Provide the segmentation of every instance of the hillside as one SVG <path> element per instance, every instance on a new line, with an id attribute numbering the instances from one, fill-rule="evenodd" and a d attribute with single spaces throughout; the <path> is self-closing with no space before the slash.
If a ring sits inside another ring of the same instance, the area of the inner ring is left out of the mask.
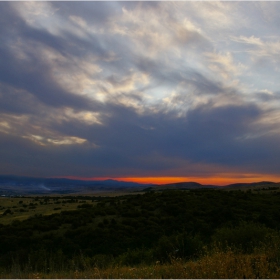
<path id="1" fill-rule="evenodd" d="M 8 200 L 15 205 L 5 206 L 0 217 L 0 271 L 13 271 L 17 266 L 17 271 L 29 271 L 45 273 L 45 278 L 55 277 L 51 273 L 60 273 L 71 272 L 73 276 L 75 271 L 82 272 L 91 267 L 92 271 L 90 275 L 96 275 L 93 270 L 127 266 L 131 269 L 142 265 L 151 266 L 157 263 L 163 266 L 170 264 L 180 266 L 181 275 L 190 276 L 195 274 L 187 274 L 183 263 L 195 261 L 203 263 L 208 253 L 229 259 L 228 265 L 234 268 L 234 255 L 245 261 L 250 254 L 250 271 L 246 275 L 256 279 L 259 275 L 264 278 L 268 275 L 255 271 L 257 264 L 252 265 L 251 261 L 264 260 L 260 252 L 266 252 L 265 258 L 268 266 L 278 267 L 279 263 L 280 247 L 280 214 L 279 210 L 280 194 L 273 190 L 267 192 L 209 189 L 196 189 L 194 190 L 183 190 L 147 191 L 146 193 L 113 197 L 89 196 L 37 196 L 9 198 L 2 198 L 1 203 Z M 29 211 L 30 216 L 23 220 L 11 220 L 16 211 Z M 57 213 L 45 215 L 39 214 L 38 208 L 47 207 L 59 209 Z M 161 270 L 165 278 L 173 278 L 179 274 L 170 273 L 166 270 Z M 246 271 L 236 267 L 236 274 L 227 274 L 239 278 Z M 204 266 L 206 276 L 214 277 L 213 270 L 208 272 L 206 262 Z M 139 271 L 139 275 L 149 279 L 159 274 L 148 275 Z M 109 277 L 104 271 L 103 277 L 123 278 L 115 274 Z M 1 219 L 10 219 L 10 223 L 2 224 Z M 269 275 L 279 276 L 273 269 Z M 76 206 L 70 208 L 66 211 L 68 205 Z M 84 278 L 86 274 L 78 274 Z M 126 274 L 128 278 L 134 274 Z M 196 274 L 202 278 L 203 274 Z"/>

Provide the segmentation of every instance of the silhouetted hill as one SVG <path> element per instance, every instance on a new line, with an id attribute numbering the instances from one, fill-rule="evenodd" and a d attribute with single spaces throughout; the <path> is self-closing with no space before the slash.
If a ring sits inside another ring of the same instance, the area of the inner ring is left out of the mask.
<path id="1" fill-rule="evenodd" d="M 211 188 L 218 188 L 218 186 L 212 185 L 203 185 L 199 183 L 195 182 L 181 182 L 177 183 L 172 183 L 155 186 L 154 185 L 153 189 L 168 189 L 172 188 L 177 189 L 194 189 Z"/>
<path id="2" fill-rule="evenodd" d="M 267 181 L 260 181 L 262 182 L 245 183 L 237 183 L 224 186 L 223 188 L 230 188 L 234 189 L 245 188 L 252 187 L 250 188 L 259 187 L 265 187 L 272 186 L 278 184 L 278 183 Z"/>
<path id="3" fill-rule="evenodd" d="M 253 188 L 251 189 L 258 188 L 267 188 L 271 187 L 278 186 L 280 183 L 271 182 L 267 181 L 261 181 L 263 182 L 243 183 L 239 183 L 231 184 L 223 186 L 211 185 L 205 185 L 195 182 L 185 182 L 173 183 L 158 185 L 151 186 L 145 190 L 152 190 L 157 191 L 155 190 L 175 189 L 179 189 L 183 190 L 184 189 L 188 190 L 201 189 L 214 189 L 227 190 L 231 189 L 235 190 L 240 189 L 246 189 Z"/>
<path id="4" fill-rule="evenodd" d="M 133 182 L 127 182 L 114 180 L 110 179 L 101 181 L 99 180 L 76 180 L 64 178 L 47 178 L 25 177 L 10 175 L 4 175 L 0 177 L 0 195 L 8 195 L 41 194 L 54 194 L 87 193 L 105 191 L 116 191 L 128 189 L 133 189 L 137 190 L 138 188 L 142 189 L 151 185 L 145 184 L 141 184 Z"/>

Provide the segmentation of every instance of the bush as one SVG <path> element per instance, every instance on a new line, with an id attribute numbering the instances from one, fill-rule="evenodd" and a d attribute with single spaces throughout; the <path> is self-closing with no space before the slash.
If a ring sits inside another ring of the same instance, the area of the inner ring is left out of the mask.
<path id="1" fill-rule="evenodd" d="M 4 216 L 8 214 L 11 214 L 12 216 L 13 212 L 9 209 L 5 210 L 5 212 L 3 214 Z"/>
<path id="2" fill-rule="evenodd" d="M 124 253 L 117 258 L 116 262 L 120 263 L 122 265 L 126 265 L 131 266 L 139 264 L 150 264 L 154 262 L 155 261 L 154 257 L 153 250 L 145 248 L 140 248 L 142 249 L 133 249 L 135 250 L 128 249 L 127 252 Z"/>
<path id="3" fill-rule="evenodd" d="M 85 204 L 79 205 L 78 204 L 77 208 L 91 208 L 94 206 L 91 204 L 83 203 Z"/>
<path id="4" fill-rule="evenodd" d="M 177 258 L 181 258 L 185 259 L 196 258 L 202 248 L 203 244 L 199 236 L 192 236 L 186 233 L 180 233 L 182 234 L 173 235 L 168 237 L 164 236 L 159 239 L 158 244 L 155 250 L 156 259 L 163 262 L 168 261 L 172 258 L 176 257 Z"/>
<path id="5" fill-rule="evenodd" d="M 234 227 L 232 226 L 228 227 L 224 227 L 217 229 L 215 233 L 212 237 L 212 239 L 215 243 L 220 245 L 222 248 L 226 248 L 228 246 L 232 246 L 240 249 L 245 252 L 251 252 L 255 246 L 259 246 L 263 242 L 264 242 L 267 237 L 275 232 L 274 230 L 270 229 L 265 226 L 261 224 L 250 222 L 241 222 L 240 224 Z"/>

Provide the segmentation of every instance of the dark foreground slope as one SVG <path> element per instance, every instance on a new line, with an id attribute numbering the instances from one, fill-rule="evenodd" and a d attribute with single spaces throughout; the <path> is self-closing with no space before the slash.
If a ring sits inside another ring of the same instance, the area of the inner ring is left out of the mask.
<path id="1" fill-rule="evenodd" d="M 174 191 L 150 192 L 144 194 L 116 197 L 95 197 L 98 202 L 96 206 L 85 203 L 75 211 L 66 211 L 48 216 L 34 216 L 24 221 L 15 221 L 9 225 L 0 225 L 0 268 L 6 269 L 12 266 L 15 262 L 21 267 L 31 266 L 40 271 L 47 271 L 51 264 L 54 270 L 75 266 L 79 269 L 83 269 L 82 258 L 92 265 L 105 266 L 112 264 L 136 265 L 142 263 L 151 264 L 158 261 L 162 263 L 169 262 L 172 257 L 186 260 L 199 258 L 205 248 L 211 246 L 217 241 L 223 249 L 229 246 L 239 248 L 240 252 L 251 253 L 262 244 L 275 237 L 279 238 L 280 220 L 280 193 L 273 192 L 262 194 L 252 192 L 209 190 Z"/>

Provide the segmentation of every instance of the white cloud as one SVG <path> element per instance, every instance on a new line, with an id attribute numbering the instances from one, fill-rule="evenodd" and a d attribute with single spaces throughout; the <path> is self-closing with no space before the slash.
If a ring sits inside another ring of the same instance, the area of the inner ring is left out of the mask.
<path id="1" fill-rule="evenodd" d="M 38 1 L 40 2 L 26 1 L 16 3 L 12 3 L 13 7 L 14 7 L 25 22 L 29 25 L 37 29 L 44 29 L 49 31 L 50 33 L 58 35 L 58 29 L 61 23 L 58 19 L 55 14 L 57 10 L 53 8 L 50 2 Z"/>
<path id="2" fill-rule="evenodd" d="M 207 65 L 210 71 L 217 77 L 221 77 L 227 84 L 228 87 L 230 85 L 237 86 L 237 81 L 238 83 L 237 77 L 241 75 L 247 70 L 247 66 L 246 66 L 240 62 L 235 60 L 232 54 L 233 53 L 227 52 L 223 53 L 207 52 L 208 53 L 204 53 Z"/>
<path id="3" fill-rule="evenodd" d="M 96 112 L 84 111 L 76 112 L 72 109 L 70 108 L 66 108 L 63 113 L 59 115 L 59 112 L 57 112 L 56 119 L 57 120 L 61 121 L 62 120 L 68 121 L 71 120 L 71 119 L 80 121 L 89 125 L 97 124 L 98 125 L 102 125 L 102 123 L 100 113 Z M 52 121 L 55 121 L 55 119 L 52 119 Z"/>
<path id="4" fill-rule="evenodd" d="M 48 142 L 55 145 L 67 145 L 78 144 L 82 144 L 86 142 L 88 140 L 77 137 L 62 137 L 59 139 L 52 139 L 48 138 L 46 139 L 47 141 Z"/>
<path id="5" fill-rule="evenodd" d="M 0 131 L 5 133 L 9 133 L 10 128 L 11 128 L 8 122 L 6 121 L 1 121 L 0 124 Z"/>
<path id="6" fill-rule="evenodd" d="M 73 137 L 69 136 L 67 137 L 63 136 L 52 138 L 48 138 L 40 135 L 36 135 L 30 134 L 31 135 L 23 136 L 21 137 L 27 139 L 28 139 L 40 146 L 53 145 L 68 145 L 83 144 L 88 140 L 77 137 Z"/>
<path id="7" fill-rule="evenodd" d="M 245 48 L 244 51 L 248 53 L 252 56 L 259 58 L 263 57 L 267 57 L 272 58 L 272 63 L 275 60 L 279 61 L 280 53 L 280 38 L 278 38 L 278 40 L 271 41 L 263 39 L 253 36 L 248 37 L 244 36 L 241 36 L 237 37 L 232 37 L 231 39 L 236 42 L 247 45 L 250 48 Z"/>
<path id="8" fill-rule="evenodd" d="M 88 27 L 86 21 L 80 17 L 79 16 L 72 15 L 68 17 L 70 18 L 69 19 L 80 27 L 84 29 L 87 29 Z"/>

